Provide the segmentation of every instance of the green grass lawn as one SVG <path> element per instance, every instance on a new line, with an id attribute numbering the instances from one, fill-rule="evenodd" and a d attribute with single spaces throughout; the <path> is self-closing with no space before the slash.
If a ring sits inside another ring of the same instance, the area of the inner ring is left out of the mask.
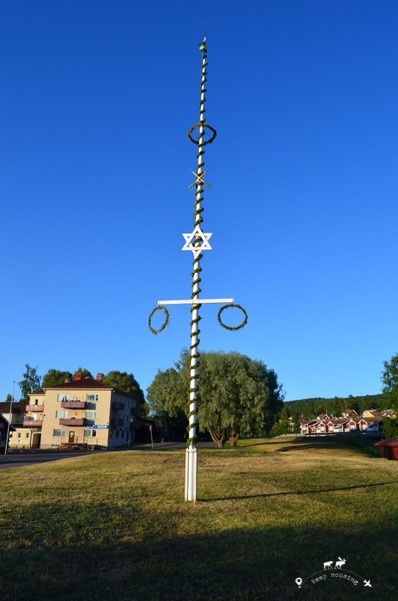
<path id="1" fill-rule="evenodd" d="M 397 558 L 398 552 L 398 463 L 370 457 L 359 449 L 321 439 L 283 439 L 242 441 L 236 449 L 200 449 L 199 454 L 199 499 L 197 503 L 185 503 L 183 499 L 185 454 L 183 450 L 127 451 L 66 458 L 61 461 L 28 467 L 4 469 L 0 473 L 0 585 L 1 601 L 95 600 L 100 601 L 237 601 L 298 599 L 329 600 L 376 599 L 386 601 L 396 599 L 398 594 Z M 340 557 L 346 559 L 345 573 L 358 575 L 358 586 L 338 576 L 317 582 L 325 561 L 336 561 Z M 371 580 L 372 588 L 362 586 L 365 579 Z M 303 580 L 301 588 L 295 583 L 296 577 Z"/>

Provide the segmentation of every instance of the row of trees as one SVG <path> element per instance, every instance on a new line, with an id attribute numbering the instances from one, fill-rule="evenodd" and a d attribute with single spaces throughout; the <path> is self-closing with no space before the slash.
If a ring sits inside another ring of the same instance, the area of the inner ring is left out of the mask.
<path id="1" fill-rule="evenodd" d="M 278 382 L 276 373 L 262 362 L 237 353 L 205 352 L 200 354 L 200 382 L 198 392 L 198 422 L 200 431 L 209 433 L 214 442 L 221 447 L 228 441 L 235 446 L 239 437 L 248 437 L 268 435 L 283 406 L 283 396 L 282 387 Z M 189 396 L 190 368 L 190 356 L 188 351 L 183 351 L 178 362 L 172 368 L 158 372 L 147 393 L 147 399 L 151 413 L 166 419 L 180 419 L 182 412 L 187 411 L 187 400 Z"/>
<path id="2" fill-rule="evenodd" d="M 78 368 L 75 372 L 50 369 L 42 378 L 37 371 L 38 367 L 33 367 L 25 363 L 25 370 L 22 377 L 22 380 L 18 383 L 21 390 L 22 397 L 20 401 L 27 401 L 30 394 L 39 389 L 55 386 L 63 383 L 68 380 L 73 380 L 78 372 L 83 378 L 88 377 L 93 377 L 90 371 L 85 368 Z M 103 379 L 104 383 L 115 388 L 132 395 L 143 412 L 145 412 L 145 400 L 143 391 L 132 373 L 130 373 L 113 370 L 106 374 Z"/>
<path id="3" fill-rule="evenodd" d="M 389 360 L 383 363 L 384 368 L 381 379 L 383 385 L 381 394 L 374 395 L 325 398 L 311 398 L 285 402 L 277 423 L 275 424 L 271 433 L 273 436 L 291 432 L 299 432 L 299 419 L 308 419 L 324 413 L 338 417 L 348 410 L 353 409 L 360 415 L 365 409 L 375 409 L 380 411 L 384 409 L 394 409 L 398 412 L 398 353 Z M 398 419 L 385 419 L 383 425 L 383 433 L 386 438 L 398 436 Z"/>
<path id="4" fill-rule="evenodd" d="M 355 396 L 326 398 L 320 397 L 297 400 L 285 402 L 277 423 L 273 427 L 271 435 L 276 436 L 288 433 L 300 433 L 300 427 L 299 423 L 301 419 L 309 419 L 321 414 L 327 414 L 337 417 L 341 416 L 349 410 L 355 410 L 359 416 L 365 409 L 373 409 L 380 410 L 389 408 L 391 404 L 389 397 L 385 392 L 375 395 Z"/>
<path id="5" fill-rule="evenodd" d="M 283 392 L 276 373 L 262 362 L 237 353 L 208 352 L 200 354 L 200 387 L 198 393 L 198 426 L 200 432 L 208 432 L 216 444 L 221 447 L 228 441 L 235 446 L 239 437 L 249 437 L 269 435 L 283 407 Z M 188 408 L 190 373 L 190 356 L 188 351 L 183 351 L 179 359 L 172 368 L 158 372 L 148 390 L 146 404 L 143 392 L 132 373 L 112 371 L 104 376 L 103 383 L 133 395 L 141 408 L 141 415 L 150 414 L 158 423 L 180 432 L 186 432 L 188 421 L 186 415 Z M 77 372 L 84 377 L 93 377 L 89 370 L 81 367 L 74 372 L 51 369 L 42 377 L 38 374 L 38 368 L 25 363 L 25 370 L 19 384 L 22 395 L 21 401 L 27 401 L 30 394 L 39 389 L 58 385 L 75 378 Z"/>
<path id="6" fill-rule="evenodd" d="M 348 410 L 353 409 L 360 415 L 365 409 L 372 408 L 380 410 L 388 408 L 390 403 L 388 395 L 382 393 L 375 395 L 369 395 L 341 397 L 325 398 L 320 397 L 289 401 L 285 403 L 288 415 L 293 417 L 298 416 L 305 419 L 324 413 L 339 416 Z"/>
<path id="7" fill-rule="evenodd" d="M 208 432 L 215 443 L 221 447 L 228 441 L 235 446 L 239 437 L 251 437 L 280 434 L 298 430 L 299 419 L 313 416 L 323 412 L 338 415 L 349 409 L 355 409 L 359 413 L 368 408 L 392 408 L 398 410 L 398 353 L 385 363 L 382 376 L 383 388 L 381 395 L 327 399 L 307 399 L 283 404 L 283 388 L 278 382 L 277 374 L 262 362 L 237 353 L 208 352 L 200 354 L 200 387 L 198 391 L 198 424 L 200 432 Z M 189 395 L 190 371 L 190 353 L 185 350 L 173 367 L 158 372 L 148 390 L 146 403 L 141 389 L 133 374 L 113 370 L 104 377 L 104 383 L 133 395 L 144 413 L 148 413 L 162 424 L 187 425 L 186 413 Z M 51 369 L 41 378 L 36 369 L 27 364 L 20 385 L 23 401 L 37 388 L 54 386 L 74 377 L 78 371 L 85 377 L 93 377 L 88 369 L 80 368 L 74 372 Z M 398 436 L 398 419 L 385 420 L 384 431 L 386 437 Z"/>

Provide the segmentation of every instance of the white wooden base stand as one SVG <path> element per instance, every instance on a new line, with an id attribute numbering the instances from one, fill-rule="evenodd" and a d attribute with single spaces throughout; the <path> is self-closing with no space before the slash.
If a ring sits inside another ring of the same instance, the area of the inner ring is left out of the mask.
<path id="1" fill-rule="evenodd" d="M 197 497 L 197 490 L 198 458 L 197 448 L 192 445 L 190 445 L 186 450 L 185 482 L 185 501 L 196 501 Z"/>

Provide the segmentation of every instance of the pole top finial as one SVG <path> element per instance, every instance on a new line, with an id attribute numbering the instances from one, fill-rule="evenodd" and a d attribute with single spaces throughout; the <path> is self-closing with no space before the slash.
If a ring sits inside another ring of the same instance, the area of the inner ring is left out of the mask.
<path id="1" fill-rule="evenodd" d="M 200 44 L 199 42 L 199 50 L 204 51 L 206 51 L 207 47 L 206 49 L 206 36 L 204 36 L 203 40 Z"/>

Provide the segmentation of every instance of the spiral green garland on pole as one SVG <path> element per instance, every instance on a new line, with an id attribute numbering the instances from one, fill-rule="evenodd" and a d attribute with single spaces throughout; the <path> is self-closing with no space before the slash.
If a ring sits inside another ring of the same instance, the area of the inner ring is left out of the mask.
<path id="1" fill-rule="evenodd" d="M 197 146 L 197 162 L 195 183 L 194 228 L 200 227 L 203 222 L 203 201 L 205 165 L 204 157 L 205 151 L 205 146 L 213 141 L 217 134 L 216 130 L 206 122 L 206 108 L 207 56 L 206 39 L 200 46 L 202 54 L 199 117 L 199 121 L 187 131 L 189 140 Z M 200 287 L 201 279 L 201 261 L 203 254 L 194 252 L 192 278 L 191 332 L 190 355 L 190 396 L 188 445 L 194 445 L 196 441 L 197 409 L 197 399 L 199 387 L 198 382 L 198 374 L 200 361 L 199 346 L 199 336 L 200 332 L 199 323 L 201 319 L 200 314 L 201 303 L 199 299 L 201 291 Z M 197 236 L 193 243 L 194 248 L 201 246 L 201 239 Z M 197 140 L 192 135 L 195 130 L 199 130 Z M 210 131 L 210 137 L 206 140 L 206 131 Z"/>
<path id="2" fill-rule="evenodd" d="M 194 222 L 193 232 L 184 234 L 185 243 L 182 250 L 192 251 L 193 257 L 193 265 L 191 273 L 192 282 L 191 296 L 189 300 L 168 300 L 158 301 L 158 305 L 149 315 L 148 324 L 150 331 L 154 334 L 158 334 L 164 330 L 169 323 L 169 313 L 165 306 L 167 304 L 189 304 L 191 313 L 190 328 L 190 358 L 188 432 L 185 472 L 185 501 L 196 501 L 197 491 L 197 450 L 195 446 L 197 435 L 197 402 L 199 391 L 199 375 L 200 359 L 199 346 L 200 322 L 201 318 L 200 311 L 203 303 L 227 303 L 219 309 L 218 318 L 219 324 L 225 329 L 234 331 L 242 328 L 246 325 L 248 318 L 246 311 L 241 305 L 234 304 L 234 298 L 214 299 L 206 299 L 201 297 L 201 280 L 203 251 L 212 250 L 209 241 L 212 234 L 203 232 L 201 226 L 203 222 L 203 211 L 204 189 L 212 187 L 203 179 L 206 173 L 204 169 L 205 163 L 204 158 L 206 146 L 214 141 L 217 135 L 216 130 L 206 122 L 207 47 L 205 38 L 199 46 L 202 53 L 199 113 L 199 121 L 188 130 L 188 139 L 197 146 L 197 162 L 195 171 L 192 171 L 194 182 L 188 186 L 195 191 L 194 210 L 193 218 Z M 222 321 L 223 312 L 231 307 L 243 312 L 243 319 L 240 324 L 233 326 L 228 325 Z M 164 318 L 162 325 L 158 328 L 153 327 L 152 320 L 157 311 L 163 312 Z"/>

